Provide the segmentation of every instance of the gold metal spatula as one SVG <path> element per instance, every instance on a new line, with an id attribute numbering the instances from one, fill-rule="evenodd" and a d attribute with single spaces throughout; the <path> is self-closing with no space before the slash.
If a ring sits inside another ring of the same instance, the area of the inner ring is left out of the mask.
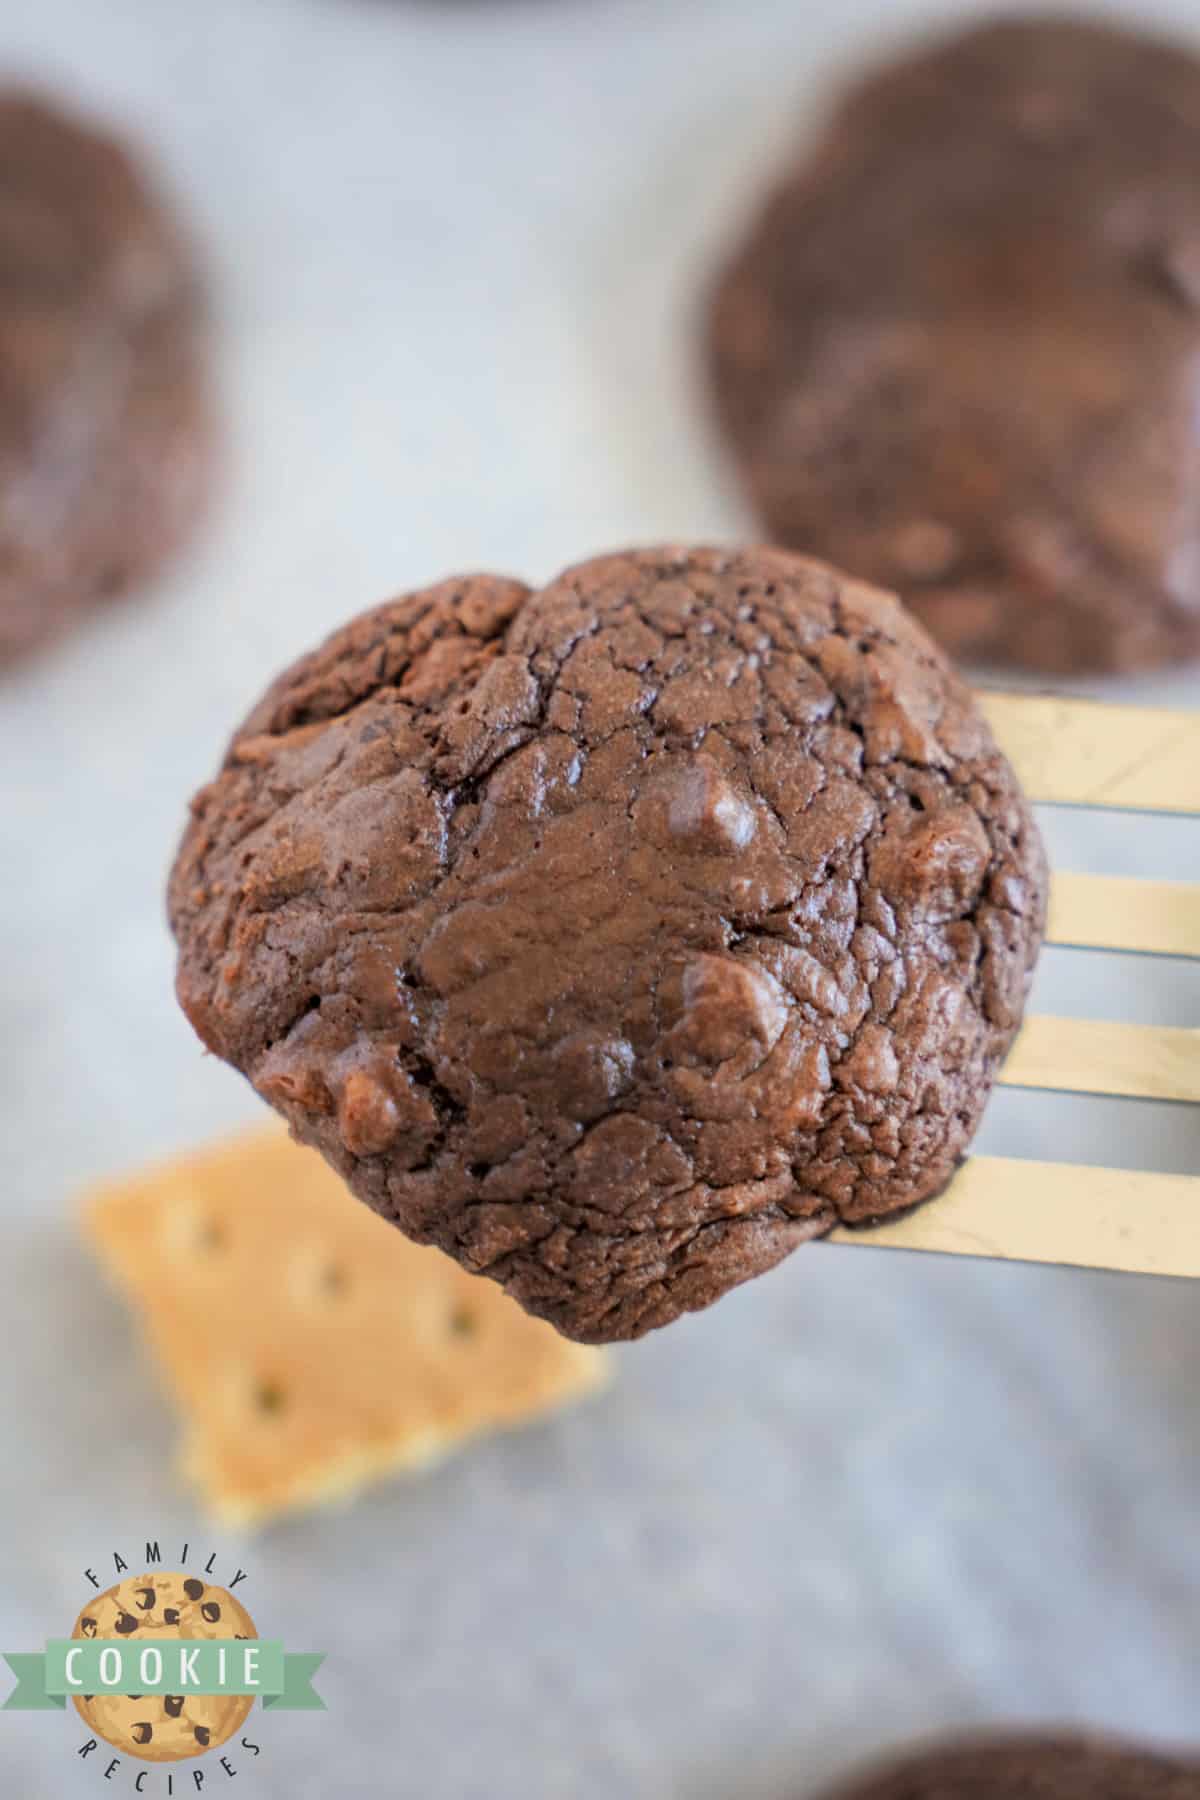
<path id="1" fill-rule="evenodd" d="M 1200 1177 L 976 1155 L 968 1159 L 941 1198 L 889 1223 L 837 1231 L 826 1241 L 1200 1278 Z M 985 693 L 981 702 L 1031 801 L 1200 817 L 1200 715 L 1074 700 Z M 1031 1015 L 999 1079 L 1008 1087 L 1200 1104 L 1200 1030 Z M 1200 959 L 1200 884 L 1058 873 L 1052 881 L 1047 943 L 1074 948 Z"/>

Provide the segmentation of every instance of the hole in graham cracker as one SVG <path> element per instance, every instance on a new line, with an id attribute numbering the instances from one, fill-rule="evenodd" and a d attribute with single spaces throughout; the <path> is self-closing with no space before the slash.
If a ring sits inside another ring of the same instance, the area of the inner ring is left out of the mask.
<path id="1" fill-rule="evenodd" d="M 204 1203 L 204 1197 L 186 1194 L 176 1203 L 163 1210 L 160 1230 L 164 1250 L 173 1263 L 187 1264 L 195 1278 L 205 1282 L 225 1278 L 226 1272 L 222 1265 L 225 1254 L 232 1249 L 233 1235 L 229 1223 L 219 1210 L 214 1210 Z"/>
<path id="2" fill-rule="evenodd" d="M 283 1413 L 286 1408 L 286 1396 L 282 1384 L 266 1378 L 258 1383 L 254 1391 L 254 1402 L 256 1410 L 264 1416 L 275 1417 Z"/>
<path id="3" fill-rule="evenodd" d="M 459 1306 L 453 1310 L 449 1317 L 448 1324 L 451 1335 L 460 1338 L 469 1338 L 475 1334 L 477 1327 L 476 1317 L 470 1309 L 464 1306 Z"/>
<path id="4" fill-rule="evenodd" d="M 318 1285 L 321 1294 L 331 1299 L 344 1297 L 349 1284 L 345 1269 L 337 1263 L 331 1262 L 323 1265 L 319 1272 Z"/>
<path id="5" fill-rule="evenodd" d="M 370 1289 L 369 1275 L 364 1283 L 363 1271 L 357 1268 L 354 1257 L 342 1256 L 339 1245 L 317 1238 L 296 1247 L 287 1274 L 287 1284 L 293 1304 L 302 1311 L 322 1313 L 343 1308 L 356 1300 L 361 1302 L 364 1288 Z"/>

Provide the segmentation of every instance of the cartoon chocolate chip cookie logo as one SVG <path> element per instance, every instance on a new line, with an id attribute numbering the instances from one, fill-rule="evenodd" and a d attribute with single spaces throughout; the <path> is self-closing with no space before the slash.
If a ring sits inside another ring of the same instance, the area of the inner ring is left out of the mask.
<path id="1" fill-rule="evenodd" d="M 171 1777 L 164 1771 L 162 1790 L 145 1785 L 158 1779 L 146 1765 L 178 1763 L 212 1753 L 227 1777 L 236 1776 L 242 1751 L 257 1759 L 262 1745 L 242 1731 L 257 1700 L 265 1709 L 322 1710 L 324 1703 L 310 1684 L 323 1658 L 319 1653 L 285 1653 L 279 1640 L 263 1638 L 236 1589 L 248 1578 L 241 1568 L 226 1587 L 214 1579 L 215 1554 L 201 1568 L 129 1574 L 130 1564 L 116 1553 L 112 1559 L 121 1579 L 104 1591 L 94 1569 L 84 1572 L 95 1591 L 80 1610 L 69 1638 L 47 1639 L 44 1651 L 4 1655 L 18 1683 L 4 1702 L 4 1710 L 65 1709 L 70 1698 L 89 1735 L 74 1752 L 111 1782 L 126 1758 L 136 1766 L 132 1785 L 138 1794 L 177 1793 Z M 147 1543 L 146 1563 L 162 1562 L 157 1543 Z M 198 1791 L 206 1779 L 198 1766 L 192 1778 Z"/>
<path id="2" fill-rule="evenodd" d="M 73 1639 L 116 1639 L 159 1646 L 193 1640 L 251 1642 L 259 1637 L 251 1616 L 231 1592 L 182 1573 L 154 1573 L 118 1583 L 86 1606 L 74 1624 Z M 254 1705 L 255 1694 L 200 1694 L 193 1690 L 177 1693 L 76 1693 L 73 1704 L 90 1730 L 120 1751 L 150 1761 L 174 1761 L 194 1757 L 228 1742 L 241 1729 Z M 137 1659 L 153 1672 L 165 1666 L 166 1658 Z"/>

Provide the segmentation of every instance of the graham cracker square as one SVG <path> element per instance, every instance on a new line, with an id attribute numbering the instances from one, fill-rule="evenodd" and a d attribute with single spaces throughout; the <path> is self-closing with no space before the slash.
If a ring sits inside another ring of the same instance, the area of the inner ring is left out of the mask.
<path id="1" fill-rule="evenodd" d="M 286 1511 L 349 1496 L 374 1478 L 427 1465 L 481 1433 L 518 1426 L 602 1386 L 609 1370 L 605 1353 L 570 1342 L 523 1310 L 494 1283 L 469 1275 L 437 1250 L 417 1246 L 354 1199 L 319 1155 L 268 1127 L 106 1186 L 86 1199 L 85 1234 L 135 1312 L 184 1417 L 183 1467 L 216 1515 L 230 1525 L 254 1525 Z"/>

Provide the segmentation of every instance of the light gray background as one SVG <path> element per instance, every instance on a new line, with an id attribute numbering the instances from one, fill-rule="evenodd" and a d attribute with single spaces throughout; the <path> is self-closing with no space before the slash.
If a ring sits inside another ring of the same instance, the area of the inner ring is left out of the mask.
<path id="1" fill-rule="evenodd" d="M 1187 1285 L 816 1248 L 712 1310 L 623 1353 L 613 1393 L 558 1423 L 480 1448 L 426 1479 L 377 1491 L 348 1513 L 289 1523 L 248 1547 L 205 1528 L 170 1471 L 173 1426 L 121 1311 L 72 1239 L 79 1185 L 258 1115 L 249 1090 L 200 1052 L 174 1005 L 160 890 L 188 792 L 211 771 L 226 732 L 275 667 L 366 603 L 454 570 L 484 565 L 540 578 L 588 552 L 636 541 L 749 533 L 705 426 L 692 333 L 698 288 L 774 149 L 814 114 L 839 66 L 920 22 L 966 9 L 838 0 L 12 0 L 0 12 L 0 61 L 117 116 L 158 152 L 211 260 L 230 453 L 224 504 L 202 548 L 150 601 L 128 605 L 0 688 L 0 1188 L 8 1365 L 0 1424 L 2 1647 L 32 1649 L 76 1614 L 85 1566 L 152 1536 L 207 1542 L 253 1571 L 241 1592 L 269 1632 L 326 1651 L 327 1715 L 263 1719 L 257 1765 L 240 1756 L 236 1794 L 459 1797 L 800 1796 L 880 1747 L 972 1721 L 1080 1721 L 1176 1742 L 1200 1741 L 1200 1291 Z M 1196 1113 L 1004 1094 L 988 1116 L 988 1149 L 1188 1170 L 1200 1164 Z M 1200 968 L 1050 954 L 1038 997 L 1043 1008 L 1200 1024 Z M 20 1796 L 130 1792 L 134 1771 L 75 1767 L 76 1721 L 10 1714 L 0 1721 L 0 1786 Z M 1051 838 L 1063 865 L 1200 877 L 1198 827 L 1060 815 Z M 1200 675 L 1186 672 L 1130 692 L 1196 705 Z M 1161 12 L 1200 35 L 1200 12 L 1183 3 Z M 384 1656 L 367 1676 L 354 1647 L 367 1638 Z"/>

